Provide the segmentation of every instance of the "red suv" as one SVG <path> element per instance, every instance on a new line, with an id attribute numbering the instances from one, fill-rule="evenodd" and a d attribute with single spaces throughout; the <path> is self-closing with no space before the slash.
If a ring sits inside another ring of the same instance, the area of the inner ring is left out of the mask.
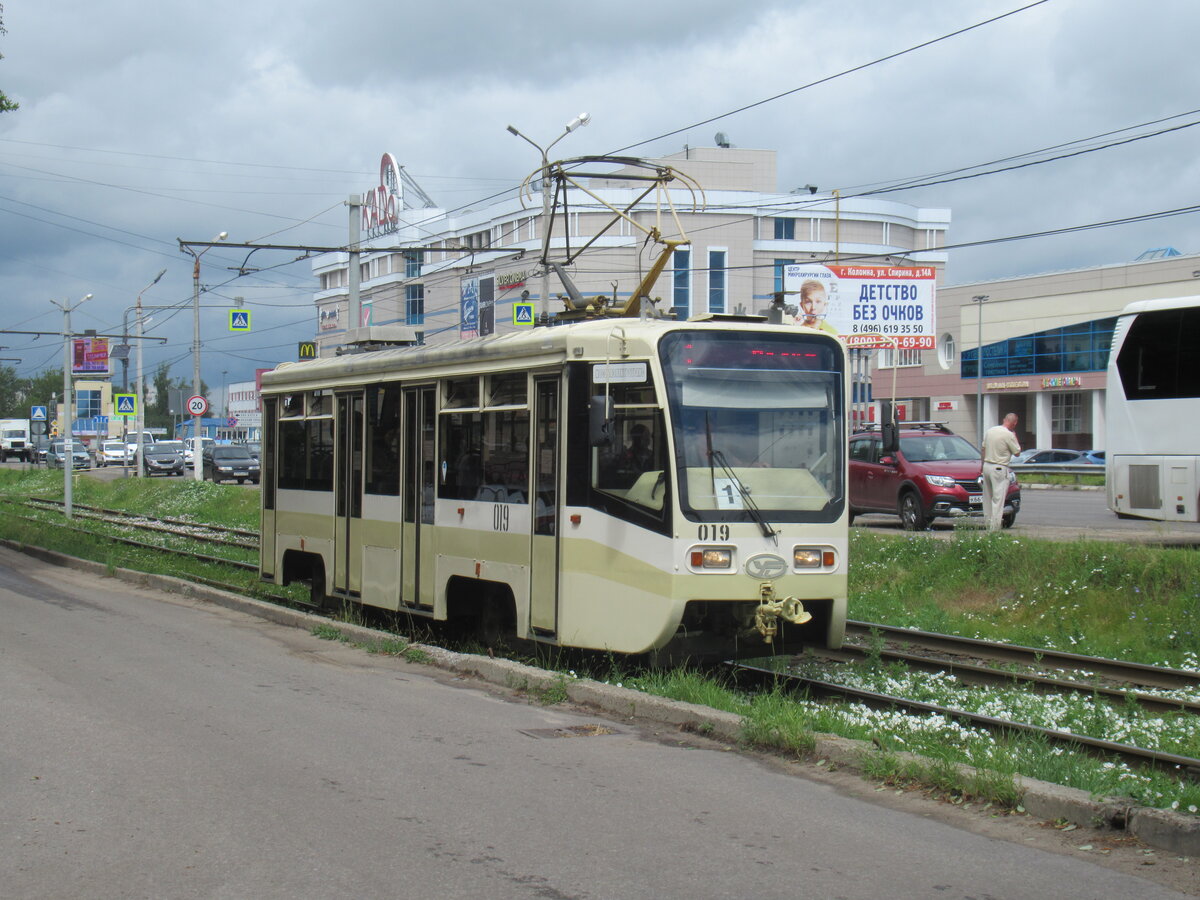
<path id="1" fill-rule="evenodd" d="M 883 435 L 877 427 L 854 434 L 849 443 L 849 480 L 850 518 L 863 513 L 890 513 L 899 515 L 905 530 L 925 529 L 934 517 L 982 516 L 980 449 L 939 423 L 900 422 L 898 426 L 898 449 L 885 448 Z M 1012 527 L 1020 507 L 1020 489 L 1015 475 L 1010 470 L 1009 484 L 1002 520 L 1003 527 Z"/>

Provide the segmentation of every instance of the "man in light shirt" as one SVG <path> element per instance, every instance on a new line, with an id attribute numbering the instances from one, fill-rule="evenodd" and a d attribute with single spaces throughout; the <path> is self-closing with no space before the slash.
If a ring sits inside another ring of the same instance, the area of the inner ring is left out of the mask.
<path id="1" fill-rule="evenodd" d="M 1007 413 L 1002 424 L 989 428 L 984 435 L 981 454 L 982 464 L 981 481 L 983 513 L 987 529 L 992 532 L 1000 529 L 1004 506 L 1009 482 L 1010 464 L 1012 457 L 1020 452 L 1020 447 L 1015 435 L 1019 417 L 1014 413 Z"/>

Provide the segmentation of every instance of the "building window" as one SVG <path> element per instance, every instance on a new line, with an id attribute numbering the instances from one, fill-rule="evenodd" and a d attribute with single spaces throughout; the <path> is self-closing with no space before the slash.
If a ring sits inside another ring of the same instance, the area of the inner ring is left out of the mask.
<path id="1" fill-rule="evenodd" d="M 406 278 L 415 278 L 421 276 L 422 259 L 423 255 L 421 251 L 409 251 L 404 254 L 405 264 L 404 274 Z"/>
<path id="2" fill-rule="evenodd" d="M 687 319 L 690 315 L 690 292 L 691 282 L 690 259 L 690 250 L 676 249 L 673 254 L 673 276 L 672 280 L 673 292 L 672 300 L 673 304 L 672 309 L 678 319 Z"/>
<path id="3" fill-rule="evenodd" d="M 795 240 L 795 218 L 774 218 L 774 238 L 777 240 Z"/>
<path id="4" fill-rule="evenodd" d="M 1085 432 L 1084 407 L 1084 394 L 1077 392 L 1071 393 L 1055 393 L 1051 395 L 1052 430 L 1053 434 L 1076 434 Z"/>
<path id="5" fill-rule="evenodd" d="M 880 351 L 877 368 L 911 367 L 922 365 L 921 350 L 915 349 L 907 349 L 895 350 L 888 348 Z"/>
<path id="6" fill-rule="evenodd" d="M 1017 337 L 983 346 L 983 377 L 997 377 L 1105 371 L 1107 365 L 1116 318 L 1106 318 Z M 960 375 L 964 378 L 978 378 L 978 349 L 961 352 Z"/>
<path id="7" fill-rule="evenodd" d="M 101 398 L 101 392 L 97 390 L 79 390 L 76 395 L 76 418 L 91 418 L 102 415 Z"/>
<path id="8" fill-rule="evenodd" d="M 424 288 L 423 284 L 406 285 L 406 325 L 424 325 Z"/>
<path id="9" fill-rule="evenodd" d="M 774 283 L 773 292 L 777 294 L 784 290 L 784 270 L 785 266 L 795 263 L 795 259 L 774 259 L 773 263 L 774 273 Z"/>
<path id="10" fill-rule="evenodd" d="M 954 338 L 950 333 L 945 333 L 940 338 L 938 344 L 938 361 L 940 366 L 943 370 L 947 370 L 951 369 L 956 361 L 956 356 L 957 350 Z"/>
<path id="11" fill-rule="evenodd" d="M 725 313 L 726 307 L 727 274 L 726 270 L 727 258 L 727 250 L 709 250 L 708 257 L 708 309 L 710 313 Z"/>

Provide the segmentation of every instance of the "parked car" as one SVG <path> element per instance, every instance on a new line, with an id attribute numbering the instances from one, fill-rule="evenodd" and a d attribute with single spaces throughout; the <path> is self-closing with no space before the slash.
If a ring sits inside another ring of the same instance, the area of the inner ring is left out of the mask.
<path id="1" fill-rule="evenodd" d="M 126 442 L 122 440 L 112 440 L 102 442 L 97 459 L 97 466 L 119 465 L 124 466 L 132 464 L 133 456 L 129 451 Z"/>
<path id="2" fill-rule="evenodd" d="M 144 447 L 141 467 L 143 474 L 149 476 L 157 474 L 170 475 L 183 475 L 185 471 L 184 454 L 184 446 L 182 441 L 160 441 Z"/>
<path id="3" fill-rule="evenodd" d="M 1087 455 L 1087 451 L 1064 449 L 1034 449 L 1024 451 L 1013 459 L 1011 464 L 1015 467 L 1025 466 L 1064 465 L 1083 465 L 1096 464 L 1094 460 Z M 1102 459 L 1099 464 L 1104 464 Z"/>
<path id="4" fill-rule="evenodd" d="M 244 446 L 232 445 L 220 445 L 204 449 L 202 455 L 202 477 L 215 483 L 225 480 L 236 480 L 240 485 L 248 480 L 257 484 L 260 480 L 260 468 L 259 463 Z"/>
<path id="5" fill-rule="evenodd" d="M 244 442 L 240 442 L 234 445 L 245 447 L 252 457 L 257 461 L 261 462 L 261 442 L 255 441 L 246 441 Z"/>
<path id="6" fill-rule="evenodd" d="M 194 463 L 194 450 L 197 443 L 197 438 L 188 438 L 184 441 L 185 449 L 185 462 L 188 467 L 193 467 Z M 215 445 L 215 441 L 211 438 L 201 436 L 198 440 L 200 448 L 201 456 L 209 448 Z"/>
<path id="7" fill-rule="evenodd" d="M 941 423 L 899 423 L 899 448 L 893 453 L 885 452 L 881 432 L 875 428 L 852 435 L 849 447 L 849 499 L 851 520 L 861 513 L 887 513 L 899 515 L 905 530 L 922 530 L 936 517 L 982 516 L 981 462 L 979 449 Z M 1003 527 L 1012 527 L 1020 507 L 1020 488 L 1015 476 L 1011 472 L 1002 521 Z"/>
<path id="8" fill-rule="evenodd" d="M 72 469 L 91 468 L 91 457 L 86 448 L 81 442 L 72 442 L 68 447 L 65 441 L 60 440 L 51 443 L 46 456 L 46 463 L 49 468 L 64 468 L 69 457 Z"/>
<path id="9" fill-rule="evenodd" d="M 1100 450 L 1089 450 L 1084 452 L 1084 454 L 1091 463 L 1102 466 L 1106 464 L 1106 451 Z"/>

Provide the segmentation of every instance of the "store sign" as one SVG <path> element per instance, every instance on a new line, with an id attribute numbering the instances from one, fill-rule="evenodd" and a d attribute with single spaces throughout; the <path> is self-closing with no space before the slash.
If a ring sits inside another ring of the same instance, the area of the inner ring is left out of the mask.
<path id="1" fill-rule="evenodd" d="M 958 401 L 954 400 L 937 401 L 936 408 L 938 412 L 945 412 L 956 411 L 958 408 Z"/>
<path id="2" fill-rule="evenodd" d="M 73 340 L 72 373 L 76 374 L 109 373 L 109 363 L 108 342 L 107 338 L 85 338 Z"/>
<path id="3" fill-rule="evenodd" d="M 522 286 L 526 283 L 528 275 L 528 271 L 519 271 L 517 272 L 502 273 L 496 275 L 496 285 L 498 289 L 502 291 L 511 289 Z"/>
<path id="4" fill-rule="evenodd" d="M 1030 381 L 1006 381 L 1004 382 L 988 382 L 984 385 L 986 390 L 1028 390 L 1030 386 Z"/>
<path id="5" fill-rule="evenodd" d="M 1054 376 L 1042 378 L 1042 388 L 1080 387 L 1082 383 L 1080 376 Z"/>
<path id="6" fill-rule="evenodd" d="M 380 184 L 364 195 L 361 210 L 361 229 L 366 238 L 373 238 L 393 233 L 399 229 L 402 204 L 402 184 L 399 165 L 391 153 L 384 153 L 380 165 Z"/>
<path id="7" fill-rule="evenodd" d="M 783 266 L 783 287 L 790 294 L 785 299 L 786 306 L 795 308 L 794 322 L 854 340 L 853 335 L 880 335 L 894 340 L 896 349 L 932 349 L 936 348 L 935 303 L 936 270 L 932 267 L 857 266 L 791 264 Z"/>
<path id="8" fill-rule="evenodd" d="M 339 309 L 336 307 L 329 307 L 319 311 L 319 331 L 337 330 L 339 321 Z"/>

